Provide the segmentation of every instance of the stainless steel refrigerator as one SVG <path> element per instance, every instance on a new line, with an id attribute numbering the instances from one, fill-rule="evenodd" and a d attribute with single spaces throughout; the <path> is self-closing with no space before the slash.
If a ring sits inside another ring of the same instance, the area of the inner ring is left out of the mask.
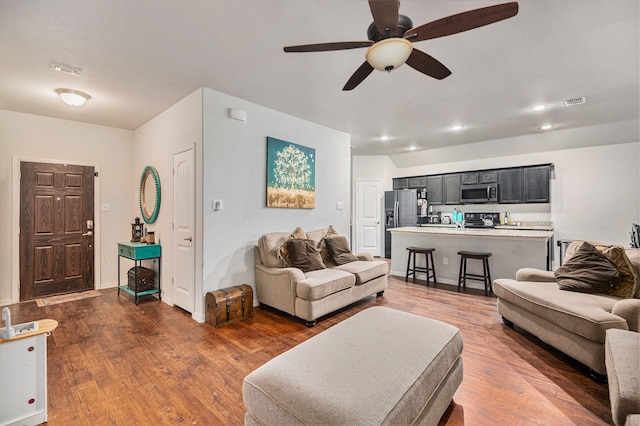
<path id="1" fill-rule="evenodd" d="M 417 206 L 418 197 L 417 190 L 413 189 L 409 190 L 385 191 L 385 258 L 391 258 L 391 234 L 389 229 L 406 226 L 416 226 L 418 222 L 418 204 Z"/>

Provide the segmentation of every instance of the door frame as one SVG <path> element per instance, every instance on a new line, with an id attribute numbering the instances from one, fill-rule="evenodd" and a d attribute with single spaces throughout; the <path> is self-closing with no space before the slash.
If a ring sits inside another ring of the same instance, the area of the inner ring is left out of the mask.
<path id="1" fill-rule="evenodd" d="M 18 303 L 20 295 L 19 288 L 20 282 L 20 255 L 19 251 L 20 247 L 19 241 L 20 227 L 20 162 L 32 162 L 62 164 L 70 164 L 93 167 L 95 172 L 99 175 L 100 169 L 99 163 L 95 163 L 75 160 L 48 159 L 18 156 L 14 155 L 12 158 L 12 172 L 11 177 L 12 181 L 11 216 L 11 272 L 12 282 L 10 303 Z M 100 179 L 94 178 L 94 284 L 94 288 L 100 288 L 101 282 L 101 267 L 100 263 L 101 255 L 100 208 Z"/>

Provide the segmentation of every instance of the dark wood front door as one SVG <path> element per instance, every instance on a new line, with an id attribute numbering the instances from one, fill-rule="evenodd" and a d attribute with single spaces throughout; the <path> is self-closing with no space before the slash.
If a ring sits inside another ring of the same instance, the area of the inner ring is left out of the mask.
<path id="1" fill-rule="evenodd" d="M 50 295 L 88 290 L 94 288 L 94 231 L 93 227 L 94 211 L 94 167 L 86 166 L 22 162 L 20 182 L 20 300 L 22 301 Z"/>

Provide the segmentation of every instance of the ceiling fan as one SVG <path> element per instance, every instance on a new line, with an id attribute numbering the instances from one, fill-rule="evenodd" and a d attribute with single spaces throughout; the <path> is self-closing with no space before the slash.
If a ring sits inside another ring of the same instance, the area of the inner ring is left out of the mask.
<path id="1" fill-rule="evenodd" d="M 467 11 L 436 20 L 414 28 L 411 19 L 399 13 L 400 2 L 396 0 L 367 0 L 374 20 L 367 30 L 368 40 L 324 43 L 290 46 L 284 47 L 284 52 L 312 52 L 342 50 L 367 47 L 366 61 L 355 71 L 342 90 L 353 90 L 375 69 L 389 72 L 405 63 L 422 73 L 440 80 L 450 75 L 451 71 L 435 58 L 413 47 L 413 43 L 459 33 L 510 18 L 518 14 L 518 2 L 511 2 Z"/>

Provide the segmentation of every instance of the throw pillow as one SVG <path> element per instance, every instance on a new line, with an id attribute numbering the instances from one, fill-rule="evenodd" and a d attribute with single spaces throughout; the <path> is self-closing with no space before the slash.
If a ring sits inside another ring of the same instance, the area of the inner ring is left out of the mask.
<path id="1" fill-rule="evenodd" d="M 608 294 L 624 298 L 630 298 L 634 297 L 638 284 L 638 279 L 633 266 L 630 260 L 625 253 L 625 249 L 621 246 L 612 246 L 605 249 L 602 253 L 614 266 L 619 273 L 618 278 L 614 279 L 612 287 Z"/>
<path id="2" fill-rule="evenodd" d="M 306 239 L 306 234 L 301 227 L 296 227 L 294 230 L 280 247 L 278 251 L 278 254 L 285 264 L 285 266 L 291 266 L 287 245 L 287 241 L 294 239 Z"/>
<path id="3" fill-rule="evenodd" d="M 327 263 L 331 262 L 331 256 L 328 251 L 326 245 L 326 241 L 324 240 L 331 238 L 336 237 L 341 235 L 334 229 L 332 225 L 329 225 L 327 232 L 321 240 L 318 246 L 320 253 L 324 262 Z"/>
<path id="4" fill-rule="evenodd" d="M 613 280 L 619 277 L 619 273 L 609 260 L 590 243 L 583 242 L 576 250 L 573 256 L 554 272 L 556 279 L 561 290 L 565 290 L 588 293 L 605 293 L 609 291 Z"/>
<path id="5" fill-rule="evenodd" d="M 290 262 L 290 266 L 295 267 L 305 272 L 322 269 L 326 268 L 319 253 L 316 248 L 314 241 L 306 238 L 302 239 L 294 238 L 296 239 L 289 239 L 286 243 Z"/>
<path id="6" fill-rule="evenodd" d="M 351 262 L 359 260 L 349 249 L 349 244 L 345 236 L 335 236 L 335 237 L 329 238 L 325 240 L 326 248 L 332 259 L 334 263 L 338 265 L 342 265 Z"/>

